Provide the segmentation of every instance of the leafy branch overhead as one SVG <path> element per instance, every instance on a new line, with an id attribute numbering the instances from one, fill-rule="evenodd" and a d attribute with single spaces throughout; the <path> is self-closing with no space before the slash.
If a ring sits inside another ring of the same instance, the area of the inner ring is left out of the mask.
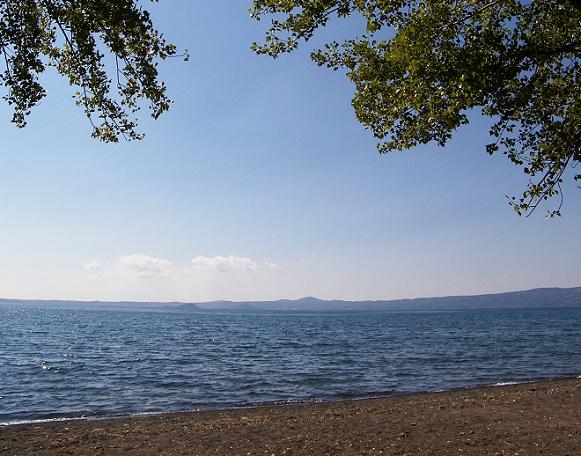
<path id="1" fill-rule="evenodd" d="M 295 50 L 302 41 L 307 41 L 330 20 L 358 16 L 364 25 L 360 36 L 342 41 L 334 41 L 312 52 L 312 59 L 320 66 L 344 70 L 357 89 L 352 103 L 358 119 L 379 141 L 378 148 L 381 153 L 406 149 L 433 141 L 443 147 L 458 127 L 469 122 L 468 112 L 475 112 L 491 118 L 491 143 L 486 146 L 488 154 L 503 153 L 529 176 L 528 186 L 520 198 L 511 198 L 511 204 L 519 214 L 531 214 L 542 200 L 561 195 L 561 202 L 550 214 L 559 216 L 562 201 L 561 184 L 568 169 L 574 169 L 581 160 L 581 84 L 579 71 L 581 47 L 581 3 L 576 0 L 254 0 L 250 15 L 257 20 L 271 19 L 264 43 L 253 43 L 254 52 L 274 57 Z M 581 174 L 573 170 L 573 179 L 580 180 Z"/>
<path id="2" fill-rule="evenodd" d="M 129 139 L 141 139 L 134 116 L 144 102 L 148 103 L 151 116 L 156 118 L 170 107 L 171 101 L 167 96 L 165 84 L 158 79 L 158 61 L 177 55 L 176 46 L 168 43 L 153 26 L 148 13 L 133 0 L 0 0 L 0 56 L 4 69 L 0 76 L 0 83 L 7 88 L 4 98 L 13 108 L 13 122 L 23 128 L 32 108 L 44 98 L 46 92 L 38 77 L 51 66 L 79 90 L 75 93 L 76 103 L 83 108 L 93 127 L 92 136 L 107 142 L 117 142 L 120 136 Z"/>

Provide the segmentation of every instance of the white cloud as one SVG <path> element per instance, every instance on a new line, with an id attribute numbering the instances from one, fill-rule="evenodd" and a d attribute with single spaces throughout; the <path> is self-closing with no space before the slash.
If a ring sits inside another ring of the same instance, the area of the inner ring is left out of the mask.
<path id="1" fill-rule="evenodd" d="M 189 286 L 194 277 L 198 286 L 203 283 L 210 283 L 221 275 L 229 275 L 228 280 L 232 281 L 237 277 L 242 280 L 244 274 L 255 273 L 257 277 L 261 271 L 275 270 L 279 266 L 271 262 L 264 262 L 260 263 L 251 258 L 233 255 L 225 256 L 196 256 L 187 264 L 183 266 L 167 259 L 153 257 L 146 254 L 138 253 L 118 256 L 115 260 L 104 263 L 95 260 L 86 264 L 82 268 L 87 278 L 108 280 L 114 283 L 119 280 L 124 281 L 129 278 L 149 280 L 164 279 L 169 279 L 184 286 Z"/>
<path id="2" fill-rule="evenodd" d="M 236 272 L 240 271 L 245 272 L 250 272 L 256 270 L 259 266 L 253 259 L 231 255 L 229 256 L 222 256 L 208 257 L 200 256 L 194 257 L 191 261 L 191 272 L 199 271 L 208 273 L 215 272 Z"/>
<path id="3" fill-rule="evenodd" d="M 172 262 L 164 259 L 156 258 L 143 254 L 130 254 L 132 255 L 122 256 L 117 258 L 117 270 L 128 275 L 144 279 L 163 278 L 170 278 L 173 266 Z"/>
<path id="4" fill-rule="evenodd" d="M 84 271 L 90 274 L 94 274 L 99 272 L 101 269 L 101 265 L 99 261 L 93 261 L 84 265 L 83 268 Z"/>
<path id="5" fill-rule="evenodd" d="M 94 260 L 84 265 L 82 268 L 86 277 L 90 279 L 96 279 L 101 275 L 102 267 L 100 262 L 96 260 Z"/>

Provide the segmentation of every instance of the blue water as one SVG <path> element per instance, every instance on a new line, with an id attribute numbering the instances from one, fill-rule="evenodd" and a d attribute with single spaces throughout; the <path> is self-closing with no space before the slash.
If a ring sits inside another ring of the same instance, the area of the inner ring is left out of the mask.
<path id="1" fill-rule="evenodd" d="M 408 312 L 358 313 L 272 313 L 204 312 L 190 313 L 142 311 L 48 309 L 0 306 L 0 422 L 86 416 L 109 416 L 145 412 L 159 412 L 232 407 L 238 405 L 275 401 L 319 400 L 443 389 L 493 383 L 581 375 L 581 310 L 494 310 L 414 313 Z"/>

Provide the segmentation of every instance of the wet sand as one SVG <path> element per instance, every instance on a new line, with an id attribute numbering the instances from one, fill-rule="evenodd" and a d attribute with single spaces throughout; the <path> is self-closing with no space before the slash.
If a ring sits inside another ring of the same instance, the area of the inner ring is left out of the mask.
<path id="1" fill-rule="evenodd" d="M 223 411 L 186 413 L 92 421 L 74 421 L 16 425 L 0 427 L 0 455 L 275 455 L 490 455 L 494 456 L 557 455 L 581 456 L 581 378 L 497 387 L 487 387 L 438 393 L 428 393 L 366 400 L 256 407 Z"/>

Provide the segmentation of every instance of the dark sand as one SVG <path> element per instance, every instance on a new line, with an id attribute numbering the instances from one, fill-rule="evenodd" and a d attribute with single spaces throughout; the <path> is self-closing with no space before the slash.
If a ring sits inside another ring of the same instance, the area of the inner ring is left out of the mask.
<path id="1" fill-rule="evenodd" d="M 218 412 L 187 413 L 93 421 L 75 421 L 5 426 L 0 428 L 0 455 L 11 455 L 278 455 L 488 455 L 497 456 L 520 455 L 581 455 L 581 379 L 572 379 L 499 387 L 491 387 L 365 400 L 283 406 L 266 406 Z"/>

